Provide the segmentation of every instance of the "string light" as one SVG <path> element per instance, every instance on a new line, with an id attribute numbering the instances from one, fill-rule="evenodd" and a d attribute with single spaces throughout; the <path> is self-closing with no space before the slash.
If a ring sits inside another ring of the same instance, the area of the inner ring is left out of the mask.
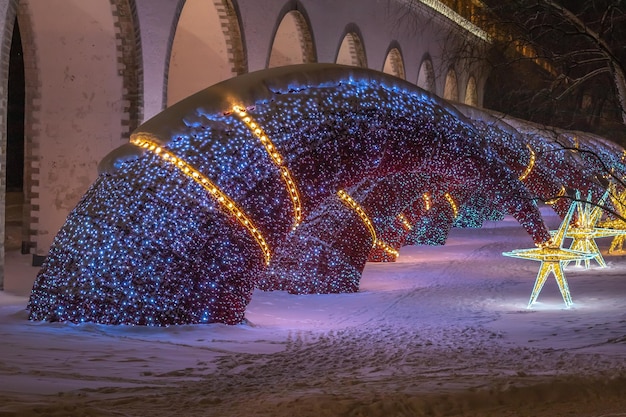
<path id="1" fill-rule="evenodd" d="M 160 145 L 144 135 L 136 135 L 131 138 L 131 143 L 158 155 L 166 162 L 168 162 L 205 189 L 220 205 L 225 212 L 229 214 L 244 227 L 248 230 L 258 244 L 264 256 L 266 265 L 270 263 L 271 257 L 271 252 L 265 239 L 262 234 L 254 223 L 245 212 L 216 185 L 199 171 L 176 155 L 162 148 Z"/>
<path id="2" fill-rule="evenodd" d="M 527 143 L 527 147 L 530 153 L 529 156 L 529 161 L 526 168 L 523 173 L 519 176 L 519 181 L 524 181 L 532 171 L 534 167 L 536 159 L 536 155 L 534 151 L 531 146 Z"/>
<path id="3" fill-rule="evenodd" d="M 372 246 L 377 246 L 385 251 L 390 254 L 397 257 L 399 254 L 399 252 L 385 242 L 384 242 L 377 238 L 375 229 L 369 217 L 362 208 L 348 193 L 343 190 L 339 190 L 337 194 L 341 201 L 345 203 L 348 207 L 355 211 L 361 220 L 368 230 L 372 238 Z"/>
<path id="4" fill-rule="evenodd" d="M 549 205 L 553 205 L 557 203 L 561 198 L 561 197 L 565 196 L 567 192 L 565 186 L 561 186 L 560 190 L 559 191 L 555 197 L 551 199 L 545 201 L 545 204 Z"/>
<path id="5" fill-rule="evenodd" d="M 538 246 L 551 238 L 534 201 L 547 199 L 563 189 L 598 190 L 597 178 L 607 172 L 582 149 L 591 150 L 619 178 L 624 172 L 622 149 L 580 134 L 581 153 L 564 152 L 558 141 L 569 143 L 567 134 L 556 138 L 543 133 L 524 133 L 522 128 L 499 131 L 478 120 L 461 117 L 456 108 L 412 85 L 374 70 L 325 64 L 311 64 L 244 75 L 226 81 L 165 110 L 135 131 L 134 137 L 145 136 L 149 143 L 121 147 L 64 222 L 35 281 L 29 302 L 29 319 L 114 324 L 163 325 L 201 323 L 241 323 L 255 288 L 273 288 L 278 276 L 268 273 L 281 261 L 280 278 L 291 293 L 358 291 L 360 277 L 370 252 L 397 250 L 404 244 L 444 244 L 451 226 L 478 227 L 484 219 L 511 214 L 518 220 Z M 291 231 L 297 212 L 292 194 L 288 200 L 282 181 L 276 181 L 276 163 L 285 164 L 277 149 L 289 156 L 289 177 L 298 178 L 297 201 L 311 211 L 295 231 Z M 251 103 L 255 118 L 242 123 L 229 103 L 225 108 L 204 98 L 241 91 L 243 85 L 252 87 L 244 100 Z M 334 194 L 339 187 L 348 187 L 369 210 L 357 219 Z M 532 172 L 523 183 L 518 178 L 529 165 L 528 143 L 537 154 Z M 263 147 L 249 137 L 253 122 L 256 134 L 269 137 Z M 454 197 L 458 218 L 452 218 L 451 203 L 443 196 L 446 191 Z M 563 197 L 553 207 L 566 213 Z M 397 219 L 404 215 L 413 229 L 409 230 Z M 266 268 L 271 246 L 272 263 Z M 258 256 L 258 247 L 268 249 Z"/>
<path id="6" fill-rule="evenodd" d="M 413 227 L 409 222 L 405 215 L 402 213 L 401 212 L 398 216 L 398 218 L 402 224 L 404 228 L 408 231 L 412 230 L 413 228 Z"/>
<path id="7" fill-rule="evenodd" d="M 233 106 L 234 113 L 242 120 L 253 134 L 259 139 L 273 162 L 281 170 L 281 177 L 285 183 L 288 192 L 293 205 L 293 215 L 294 219 L 292 229 L 295 230 L 302 220 L 302 213 L 301 200 L 296 183 L 292 177 L 290 171 L 284 164 L 284 159 L 279 152 L 266 133 L 252 118 L 247 112 L 243 106 Z"/>
<path id="8" fill-rule="evenodd" d="M 427 211 L 429 211 L 431 209 L 432 203 L 431 197 L 429 193 L 424 193 L 423 195 L 423 199 L 426 212 Z"/>
<path id="9" fill-rule="evenodd" d="M 452 196 L 451 197 L 450 193 L 446 192 L 444 195 L 444 196 L 449 203 L 453 211 L 453 216 L 455 219 L 458 215 L 458 207 Z"/>

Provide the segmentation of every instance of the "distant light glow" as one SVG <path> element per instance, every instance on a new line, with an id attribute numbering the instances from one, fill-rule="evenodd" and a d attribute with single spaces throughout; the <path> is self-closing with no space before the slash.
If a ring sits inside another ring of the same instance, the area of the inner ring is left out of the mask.
<path id="1" fill-rule="evenodd" d="M 419 2 L 427 6 L 460 26 L 477 37 L 487 42 L 491 42 L 492 40 L 490 35 L 485 31 L 475 25 L 438 0 L 419 0 Z M 401 0 L 402 3 L 411 7 L 415 7 L 413 1 L 409 0 Z"/>

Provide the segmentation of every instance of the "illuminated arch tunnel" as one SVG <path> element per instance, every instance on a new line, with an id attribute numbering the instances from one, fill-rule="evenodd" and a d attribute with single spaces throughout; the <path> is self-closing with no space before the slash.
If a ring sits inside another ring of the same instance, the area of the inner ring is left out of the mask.
<path id="1" fill-rule="evenodd" d="M 100 175 L 71 213 L 56 237 L 35 282 L 29 302 L 30 319 L 115 324 L 160 325 L 218 322 L 232 324 L 241 322 L 254 288 L 281 289 L 296 293 L 356 291 L 366 260 L 393 260 L 402 244 L 443 244 L 452 225 L 477 227 L 486 219 L 512 214 L 539 245 L 550 238 L 535 202 L 538 196 L 549 195 L 561 189 L 568 178 L 577 178 L 567 188 L 594 185 L 577 165 L 544 165 L 538 156 L 529 169 L 532 149 L 524 142 L 528 136 L 496 127 L 482 127 L 453 106 L 407 82 L 373 70 L 329 64 L 305 64 L 250 73 L 216 84 L 174 105 L 140 126 L 132 135 L 130 143 L 113 151 L 100 164 Z M 551 177 L 548 187 L 543 185 L 558 166 L 570 173 Z"/>

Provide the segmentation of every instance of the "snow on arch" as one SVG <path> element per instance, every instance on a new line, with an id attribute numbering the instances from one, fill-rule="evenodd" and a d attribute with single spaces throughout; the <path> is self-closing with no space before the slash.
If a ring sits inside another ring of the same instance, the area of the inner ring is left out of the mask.
<path id="1" fill-rule="evenodd" d="M 412 84 L 375 70 L 331 64 L 309 64 L 268 69 L 229 79 L 190 96 L 141 125 L 131 137 L 131 142 L 110 153 L 100 164 L 101 173 L 61 228 L 33 287 L 29 304 L 30 319 L 115 324 L 158 325 L 219 322 L 240 323 L 254 287 L 281 288 L 300 293 L 356 291 L 363 265 L 372 251 L 395 249 L 385 233 L 402 213 L 413 222 L 412 235 L 418 240 L 445 240 L 445 231 L 463 207 L 490 210 L 494 208 L 513 215 L 538 244 L 550 239 L 532 194 L 516 172 L 498 155 L 504 150 L 490 143 L 466 116 L 446 102 Z M 570 186 L 578 186 L 581 167 L 565 165 L 571 169 Z M 272 270 L 289 272 L 286 279 L 278 280 Z M 430 183 L 426 190 L 410 185 Z M 302 287 L 304 273 L 311 279 Z"/>

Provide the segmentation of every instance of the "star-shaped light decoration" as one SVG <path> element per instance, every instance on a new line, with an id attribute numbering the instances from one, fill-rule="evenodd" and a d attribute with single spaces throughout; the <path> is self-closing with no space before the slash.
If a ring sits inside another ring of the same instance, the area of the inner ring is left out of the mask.
<path id="1" fill-rule="evenodd" d="M 591 258 L 584 260 L 586 269 L 589 269 L 591 259 L 595 260 L 602 268 L 607 266 L 595 241 L 596 238 L 615 236 L 626 232 L 614 229 L 602 228 L 595 227 L 603 214 L 603 207 L 609 195 L 610 187 L 595 205 L 591 201 L 591 192 L 589 192 L 585 201 L 583 203 L 579 190 L 576 191 L 577 209 L 577 217 L 573 224 L 566 233 L 566 237 L 573 239 L 569 249 L 587 253 L 594 255 Z M 580 266 L 581 260 L 577 260 L 575 265 Z M 570 262 L 565 262 L 565 267 Z"/>
<path id="2" fill-rule="evenodd" d="M 626 222 L 622 219 L 626 218 L 626 188 L 620 192 L 615 192 L 615 186 L 611 182 L 611 191 L 610 196 L 613 208 L 618 216 L 616 218 L 605 220 L 600 224 L 602 228 L 614 230 L 616 232 L 607 253 L 612 254 L 619 252 L 623 252 L 623 246 L 626 239 Z"/>
<path id="3" fill-rule="evenodd" d="M 504 256 L 540 261 L 541 264 L 529 302 L 528 309 L 534 304 L 550 273 L 554 274 L 562 296 L 565 303 L 568 308 L 573 304 L 567 281 L 564 274 L 563 267 L 565 262 L 585 260 L 592 258 L 593 254 L 581 252 L 570 249 L 566 249 L 562 247 L 567 230 L 577 204 L 574 200 L 571 205 L 558 230 L 556 231 L 547 245 L 539 247 L 527 249 L 519 249 L 508 252 L 503 252 Z"/>

